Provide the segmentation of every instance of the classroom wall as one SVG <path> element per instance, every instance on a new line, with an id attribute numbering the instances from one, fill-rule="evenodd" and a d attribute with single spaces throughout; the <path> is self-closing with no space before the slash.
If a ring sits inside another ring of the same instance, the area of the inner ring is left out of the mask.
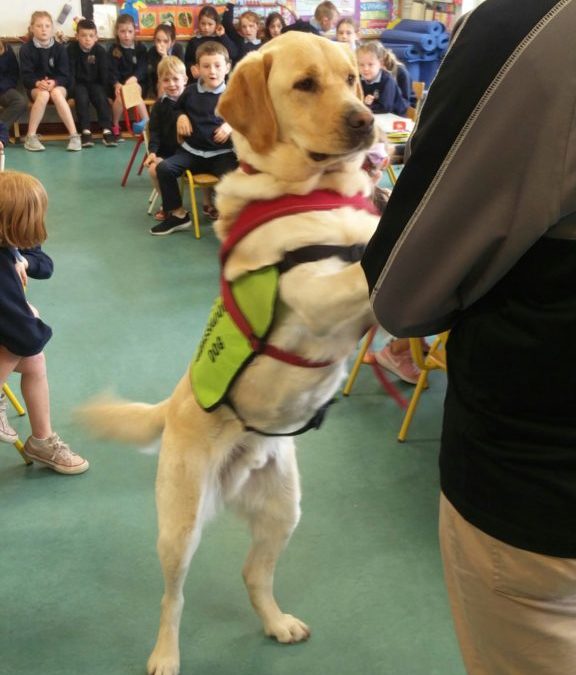
<path id="1" fill-rule="evenodd" d="M 81 0 L 39 0 L 18 0 L 14 2 L 7 0 L 0 0 L 1 5 L 0 34 L 4 37 L 14 37 L 26 35 L 31 15 L 35 11 L 46 11 L 50 12 L 55 22 L 65 4 L 71 5 L 71 10 L 63 25 L 56 24 L 56 30 L 62 30 L 67 34 L 73 34 L 72 22 L 73 18 L 81 14 Z"/>

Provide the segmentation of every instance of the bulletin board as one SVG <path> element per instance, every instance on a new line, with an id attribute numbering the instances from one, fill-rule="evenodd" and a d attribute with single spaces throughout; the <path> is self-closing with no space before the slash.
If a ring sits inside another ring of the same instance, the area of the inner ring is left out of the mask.
<path id="1" fill-rule="evenodd" d="M 8 37 L 19 37 L 27 34 L 31 16 L 34 11 L 46 11 L 50 13 L 55 23 L 55 29 L 60 30 L 69 35 L 73 33 L 72 21 L 74 17 L 81 15 L 81 0 L 45 0 L 19 0 L 13 3 L 6 0 L 0 0 L 2 5 L 1 18 L 1 27 L 2 35 Z M 65 4 L 69 4 L 72 8 L 63 24 L 57 24 L 56 20 Z"/>

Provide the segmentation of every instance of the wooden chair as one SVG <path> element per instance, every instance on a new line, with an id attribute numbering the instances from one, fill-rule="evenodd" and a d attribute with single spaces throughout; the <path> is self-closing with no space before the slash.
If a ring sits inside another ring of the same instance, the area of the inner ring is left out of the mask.
<path id="1" fill-rule="evenodd" d="M 12 391 L 8 384 L 4 384 L 2 388 L 4 393 L 9 401 L 15 408 L 18 415 L 23 416 L 26 414 L 25 410 L 16 397 Z M 20 454 L 25 463 L 28 465 L 32 464 L 32 460 L 28 459 L 24 453 L 24 446 L 19 437 L 13 444 Z"/>
<path id="2" fill-rule="evenodd" d="M 426 87 L 425 82 L 419 81 L 412 81 L 412 89 L 416 98 L 415 115 L 416 116 L 418 115 L 422 106 L 424 100 L 425 88 Z"/>
<path id="3" fill-rule="evenodd" d="M 409 404 L 398 435 L 398 440 L 401 442 L 405 441 L 406 437 L 422 392 L 428 385 L 428 375 L 430 371 L 439 369 L 446 371 L 446 344 L 448 337 L 448 330 L 437 336 L 429 347 L 428 353 L 424 355 L 422 349 L 422 344 L 420 338 L 410 338 L 410 344 L 414 361 L 418 365 L 421 370 L 419 378 Z"/>
<path id="4" fill-rule="evenodd" d="M 200 237 L 200 233 L 198 207 L 195 192 L 196 188 L 206 189 L 214 187 L 219 182 L 219 178 L 211 174 L 193 174 L 188 169 L 185 174 L 189 189 L 190 196 L 191 212 L 193 220 L 195 236 L 198 240 Z"/>
<path id="5" fill-rule="evenodd" d="M 146 152 L 139 168 L 138 175 L 142 173 L 145 158 L 147 154 L 145 130 L 146 126 L 142 131 L 134 131 L 132 123 L 130 119 L 130 111 L 134 110 L 135 122 L 139 124 L 142 122 L 138 110 L 140 106 L 145 104 L 139 85 L 135 82 L 131 83 L 122 85 L 121 90 L 121 95 L 123 106 L 124 120 L 127 131 L 135 138 L 136 142 L 125 170 L 121 182 L 122 188 L 126 185 L 131 169 L 141 147 L 144 143 Z"/>

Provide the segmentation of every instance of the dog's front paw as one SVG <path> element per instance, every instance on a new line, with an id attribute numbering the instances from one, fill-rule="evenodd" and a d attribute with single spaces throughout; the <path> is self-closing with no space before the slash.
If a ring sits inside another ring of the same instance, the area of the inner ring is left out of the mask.
<path id="1" fill-rule="evenodd" d="M 180 671 L 180 663 L 178 654 L 171 654 L 163 651 L 156 647 L 149 658 L 147 665 L 147 671 L 148 675 L 177 675 Z"/>
<path id="2" fill-rule="evenodd" d="M 295 643 L 307 640 L 311 634 L 310 628 L 303 622 L 297 618 L 289 614 L 281 614 L 277 619 L 265 627 L 265 632 L 267 636 L 275 637 L 280 643 Z"/>

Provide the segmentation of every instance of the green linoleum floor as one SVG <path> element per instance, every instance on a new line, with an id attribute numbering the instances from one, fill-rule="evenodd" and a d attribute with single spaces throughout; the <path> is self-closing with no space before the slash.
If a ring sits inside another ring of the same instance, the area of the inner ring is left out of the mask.
<path id="1" fill-rule="evenodd" d="M 138 400 L 155 401 L 168 395 L 188 364 L 217 288 L 216 240 L 205 222 L 200 242 L 187 232 L 158 239 L 146 233 L 154 221 L 147 215 L 148 179 L 132 175 L 125 190 L 118 183 L 132 145 L 65 153 L 64 143 L 48 143 L 45 154 L 9 147 L 6 167 L 31 172 L 44 182 L 50 197 L 46 251 L 54 258 L 56 270 L 52 280 L 30 283 L 30 297 L 55 332 L 47 350 L 55 430 L 92 463 L 88 474 L 67 478 L 37 467 L 26 468 L 11 446 L 0 444 L 0 675 L 141 675 L 155 639 L 162 584 L 155 548 L 156 529 L 153 486 L 157 457 L 152 451 L 93 441 L 71 422 L 73 406 L 105 388 Z M 182 626 L 182 674 L 189 675 L 463 675 L 443 586 L 436 534 L 438 488 L 437 459 L 443 375 L 432 373 L 430 390 L 425 393 L 407 443 L 400 445 L 395 439 L 403 414 L 379 387 L 369 368 L 363 367 L 351 397 L 338 400 L 322 430 L 302 436 L 298 442 L 303 491 L 303 518 L 279 565 L 275 583 L 281 607 L 309 622 L 314 634 L 308 643 L 284 647 L 265 638 L 244 592 L 240 571 L 249 540 L 244 524 L 226 513 L 208 527 L 189 574 Z M 11 419 L 24 437 L 28 424 L 11 414 Z M 407 396 L 411 387 L 400 385 Z"/>

